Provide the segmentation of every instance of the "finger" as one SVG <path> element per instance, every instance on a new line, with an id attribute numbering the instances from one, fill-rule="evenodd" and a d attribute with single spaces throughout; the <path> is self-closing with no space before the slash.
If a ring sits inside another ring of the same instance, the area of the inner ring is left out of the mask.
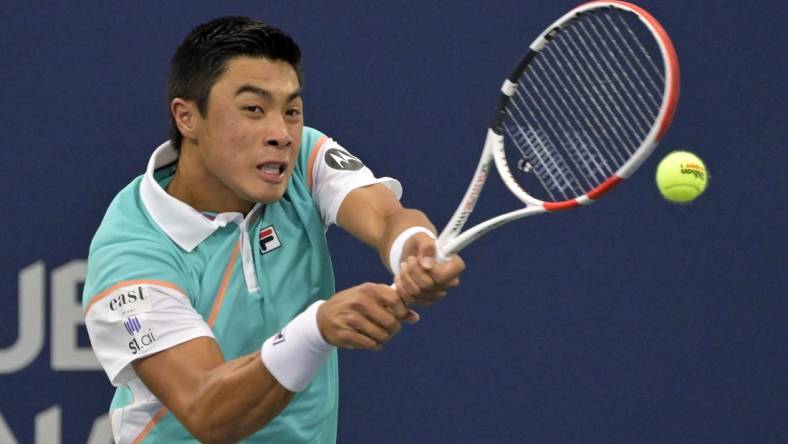
<path id="1" fill-rule="evenodd" d="M 337 344 L 338 347 L 352 350 L 357 349 L 362 349 L 379 350 L 383 346 L 373 339 L 356 331 L 356 330 L 347 327 L 339 336 L 339 340 Z"/>
<path id="2" fill-rule="evenodd" d="M 421 264 L 421 260 L 414 257 L 412 257 L 407 260 L 407 268 L 408 272 L 407 275 L 418 288 L 420 292 L 431 291 L 435 289 L 436 283 L 429 273 L 429 270 L 424 269 Z"/>
<path id="3" fill-rule="evenodd" d="M 401 327 L 399 321 L 400 318 L 404 318 L 407 314 L 407 309 L 403 308 L 396 311 L 401 311 L 401 314 L 395 315 L 393 308 L 388 306 L 380 305 L 378 309 L 371 310 L 366 316 L 368 320 L 387 332 L 389 336 L 394 336 L 400 331 Z"/>
<path id="4" fill-rule="evenodd" d="M 413 300 L 419 297 L 422 292 L 418 285 L 413 281 L 412 277 L 408 274 L 403 274 L 405 275 L 400 275 L 400 279 L 403 284 L 404 290 L 407 292 L 409 300 L 410 298 L 412 303 Z"/>
<path id="5" fill-rule="evenodd" d="M 399 274 L 394 277 L 394 288 L 400 298 L 404 304 L 410 304 L 414 302 L 413 298 L 410 292 L 406 289 L 404 284 Z"/>
<path id="6" fill-rule="evenodd" d="M 436 302 L 446 296 L 447 292 L 442 290 L 437 291 L 429 292 L 420 294 L 418 298 L 416 298 L 414 304 L 421 306 L 428 306 Z"/>
<path id="7" fill-rule="evenodd" d="M 452 255 L 450 261 L 438 265 L 429 272 L 431 278 L 441 287 L 447 287 L 449 283 L 453 282 L 465 269 L 465 263 L 458 255 Z"/>
<path id="8" fill-rule="evenodd" d="M 405 289 L 408 293 L 407 297 L 402 298 L 409 303 L 423 306 L 432 304 L 430 293 L 436 290 L 435 282 L 429 276 L 424 276 L 422 271 L 413 271 L 420 268 L 417 262 L 409 261 L 406 265 L 406 273 L 400 275 L 400 281 Z M 415 281 L 421 279 L 420 284 Z M 423 276 L 419 277 L 420 273 Z"/>
<path id="9" fill-rule="evenodd" d="M 453 288 L 458 287 L 460 283 L 460 277 L 456 277 L 446 282 L 441 283 L 436 281 L 436 285 L 435 286 L 434 291 L 444 291 Z"/>
<path id="10" fill-rule="evenodd" d="M 429 241 L 419 243 L 419 249 L 417 254 L 417 258 L 419 263 L 421 267 L 427 270 L 431 270 L 435 266 L 436 246 L 434 240 L 430 239 Z"/>
<path id="11" fill-rule="evenodd" d="M 419 288 L 409 275 L 409 264 L 407 261 L 402 263 L 400 267 L 400 271 L 399 275 L 395 278 L 398 290 L 405 292 L 405 296 L 406 300 L 411 299 L 420 292 Z"/>
<path id="12" fill-rule="evenodd" d="M 407 307 L 401 298 L 398 291 L 394 291 L 391 287 L 382 284 L 377 287 L 377 296 L 380 305 L 386 308 L 389 313 L 393 314 L 396 320 L 402 319 L 407 315 L 408 311 Z"/>
<path id="13" fill-rule="evenodd" d="M 437 302 L 438 300 L 442 299 L 447 295 L 447 291 L 445 290 L 438 290 L 428 293 L 426 293 L 424 299 L 430 302 L 431 303 Z"/>
<path id="14" fill-rule="evenodd" d="M 374 320 L 366 316 L 354 316 L 347 320 L 347 325 L 360 335 L 370 338 L 378 345 L 382 345 L 389 341 L 390 339 L 398 330 L 393 333 L 388 331 L 382 324 L 388 323 L 379 319 L 384 318 L 380 313 L 385 313 L 397 326 L 399 325 L 390 313 L 381 307 Z"/>

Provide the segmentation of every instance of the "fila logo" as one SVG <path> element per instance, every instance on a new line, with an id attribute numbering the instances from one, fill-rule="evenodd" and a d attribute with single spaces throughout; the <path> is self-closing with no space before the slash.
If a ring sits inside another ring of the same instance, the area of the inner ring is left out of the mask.
<path id="1" fill-rule="evenodd" d="M 280 247 L 281 243 L 279 238 L 275 230 L 273 225 L 260 229 L 259 236 L 259 240 L 260 250 L 261 254 L 265 254 Z"/>
<path id="2" fill-rule="evenodd" d="M 358 159 L 347 152 L 336 148 L 332 148 L 327 150 L 324 157 L 327 165 L 334 169 L 351 171 L 358 170 L 364 167 L 363 163 Z"/>
<path id="3" fill-rule="evenodd" d="M 283 330 L 279 332 L 278 332 L 273 339 L 272 344 L 272 345 L 276 345 L 280 343 L 285 341 L 284 330 Z"/>
<path id="4" fill-rule="evenodd" d="M 137 317 L 132 317 L 124 321 L 123 324 L 127 331 L 129 335 L 133 335 L 141 331 L 141 323 Z"/>

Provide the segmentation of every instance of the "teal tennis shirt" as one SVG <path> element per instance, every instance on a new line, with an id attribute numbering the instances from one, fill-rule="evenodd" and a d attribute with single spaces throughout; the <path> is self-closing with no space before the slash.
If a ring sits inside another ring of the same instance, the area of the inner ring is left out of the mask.
<path id="1" fill-rule="evenodd" d="M 362 162 L 334 141 L 313 128 L 304 128 L 296 166 L 284 197 L 275 203 L 255 206 L 248 214 L 232 213 L 204 214 L 165 193 L 176 169 L 178 154 L 167 141 L 152 154 L 146 173 L 135 179 L 113 199 L 91 244 L 83 300 L 86 324 L 94 351 L 113 385 L 118 387 L 109 410 L 116 443 L 189 443 L 197 442 L 166 407 L 145 386 L 135 373 L 131 362 L 198 337 L 214 337 L 228 361 L 260 350 L 262 343 L 315 301 L 329 298 L 335 293 L 333 272 L 325 235 L 327 227 L 336 221 L 336 214 L 345 196 L 355 188 L 382 182 L 399 197 L 402 191 L 398 182 L 389 178 L 376 178 Z M 305 390 L 296 394 L 291 403 L 265 427 L 244 441 L 251 443 L 335 443 L 338 407 L 338 358 L 334 350 Z"/>

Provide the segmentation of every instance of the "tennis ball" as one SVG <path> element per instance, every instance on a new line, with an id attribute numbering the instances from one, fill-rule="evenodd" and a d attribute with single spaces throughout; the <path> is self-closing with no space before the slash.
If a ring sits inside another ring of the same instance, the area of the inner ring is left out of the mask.
<path id="1" fill-rule="evenodd" d="M 703 161 L 694 154 L 686 151 L 673 151 L 661 160 L 657 168 L 656 175 L 657 185 L 663 197 L 671 202 L 680 203 L 687 203 L 697 198 L 706 189 L 708 175 Z"/>

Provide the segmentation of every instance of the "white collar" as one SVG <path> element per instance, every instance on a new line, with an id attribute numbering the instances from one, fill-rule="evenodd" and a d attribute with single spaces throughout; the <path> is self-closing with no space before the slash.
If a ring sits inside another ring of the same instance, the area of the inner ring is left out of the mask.
<path id="1" fill-rule="evenodd" d="M 220 213 L 212 220 L 187 204 L 168 194 L 154 178 L 154 172 L 159 168 L 175 162 L 178 158 L 178 153 L 168 141 L 159 146 L 152 155 L 148 163 L 146 172 L 141 182 L 140 189 L 140 194 L 143 205 L 157 225 L 178 245 L 189 253 L 215 231 L 231 222 L 242 224 L 245 220 L 241 213 L 234 212 Z M 248 218 L 252 217 L 261 206 L 258 202 L 248 214 Z"/>

